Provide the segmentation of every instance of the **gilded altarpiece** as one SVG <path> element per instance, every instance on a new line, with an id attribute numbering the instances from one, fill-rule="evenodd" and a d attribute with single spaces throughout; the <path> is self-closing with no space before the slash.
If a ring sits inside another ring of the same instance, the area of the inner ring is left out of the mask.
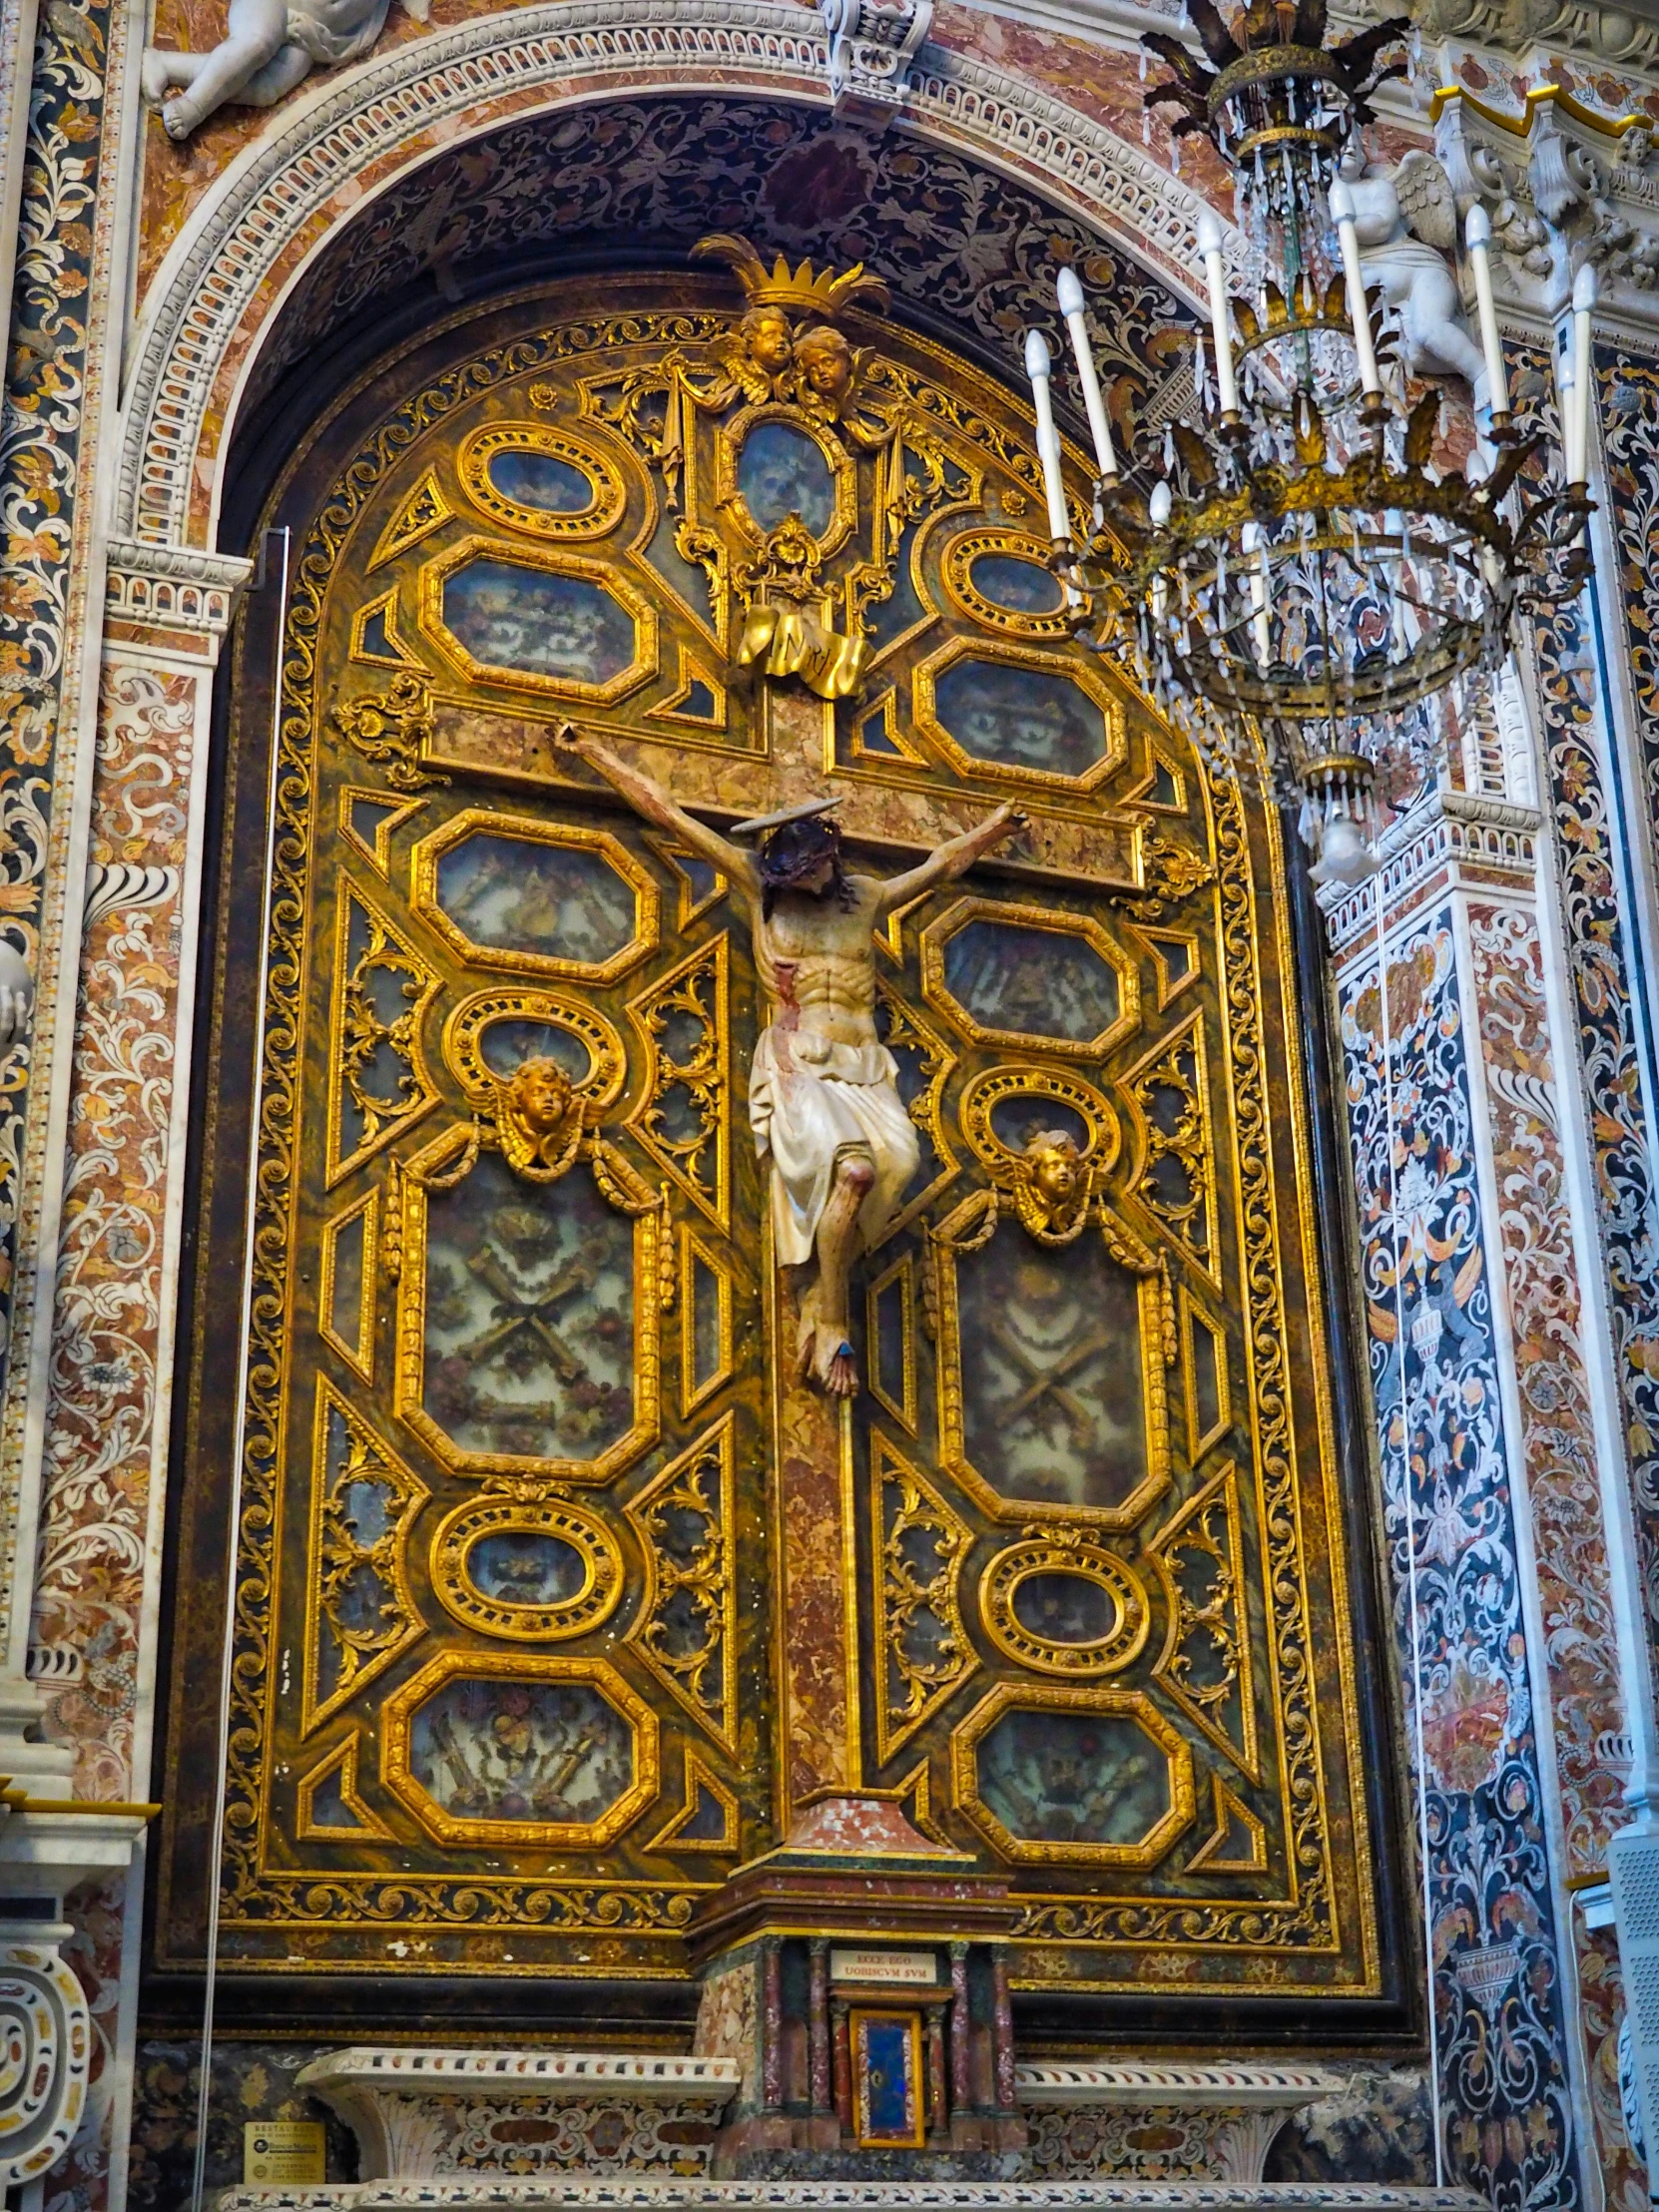
<path id="1" fill-rule="evenodd" d="M 850 844 L 886 872 L 1011 798 L 1027 827 L 965 879 L 890 917 L 876 944 L 880 1023 L 921 1141 L 921 1168 L 856 1283 L 861 1387 L 840 1419 L 842 1657 L 856 1787 L 895 1798 L 921 1833 L 1011 1877 L 1021 1904 L 1015 1986 L 1371 1995 L 1381 1987 L 1350 1556 L 1340 1495 L 1279 825 L 1069 637 L 1020 408 L 987 376 L 827 285 L 760 324 L 703 269 L 545 290 L 512 338 L 453 354 L 367 434 L 294 541 L 280 663 L 248 1361 L 237 1379 L 243 1457 L 220 1946 L 237 1970 L 683 1976 L 697 1904 L 783 1836 L 794 1807 L 780 1712 L 779 1317 L 744 1079 L 762 1011 L 750 945 L 722 876 L 627 814 L 555 738 L 565 719 L 602 736 L 715 825 L 833 792 Z"/>

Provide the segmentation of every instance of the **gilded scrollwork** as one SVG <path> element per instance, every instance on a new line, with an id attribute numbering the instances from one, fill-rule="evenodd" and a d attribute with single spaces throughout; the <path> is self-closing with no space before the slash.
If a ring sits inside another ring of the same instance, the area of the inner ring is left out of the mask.
<path id="1" fill-rule="evenodd" d="M 895 1754 L 978 1667 L 960 1612 L 959 1589 L 962 1567 L 974 1533 L 934 1486 L 879 1433 L 872 1437 L 871 1554 L 877 1580 L 874 1649 L 877 1753 L 882 1764 Z"/>
<path id="2" fill-rule="evenodd" d="M 335 940 L 332 1009 L 332 1051 L 328 1106 L 330 1183 L 337 1183 L 413 1123 L 435 1103 L 438 1094 L 425 1061 L 420 1023 L 439 988 L 439 976 L 375 902 L 342 878 Z"/>
<path id="3" fill-rule="evenodd" d="M 1245 1565 L 1237 1469 L 1230 1461 L 1216 1472 L 1146 1545 L 1146 1556 L 1165 1582 L 1170 1606 L 1165 1647 L 1152 1671 L 1188 1716 L 1254 1780 L 1260 1780 L 1253 1669 L 1245 1592 Z"/>
<path id="4" fill-rule="evenodd" d="M 624 1509 L 645 1558 L 645 1592 L 628 1641 L 674 1697 L 728 1750 L 735 1746 L 737 1675 L 736 1514 L 733 1417 L 729 1414 L 662 1470 Z"/>
<path id="5" fill-rule="evenodd" d="M 412 672 L 394 677 L 385 692 L 337 701 L 333 709 L 334 726 L 365 760 L 384 769 L 388 784 L 396 791 L 411 793 L 450 781 L 422 767 L 424 755 L 433 735 L 431 684 L 424 676 Z"/>
<path id="6" fill-rule="evenodd" d="M 725 1230 L 730 1224 L 731 1150 L 729 939 L 723 932 L 628 1002 L 627 1014 L 644 1047 L 646 1078 L 641 1098 L 628 1122 L 645 1148 L 713 1223 Z"/>
<path id="7" fill-rule="evenodd" d="M 326 1381 L 319 1380 L 315 1414 L 309 1547 L 312 1598 L 306 1617 L 302 1734 L 312 1731 L 426 1632 L 409 1587 L 407 1555 L 410 1526 L 430 1494 L 428 1489 Z"/>
<path id="8" fill-rule="evenodd" d="M 1137 1128 L 1141 1166 L 1133 1186 L 1135 1198 L 1163 1223 L 1212 1282 L 1218 1279 L 1215 1247 L 1216 1175 L 1209 1097 L 1210 1087 L 1202 1014 L 1196 1011 L 1122 1078 L 1119 1087 L 1130 1106 Z"/>

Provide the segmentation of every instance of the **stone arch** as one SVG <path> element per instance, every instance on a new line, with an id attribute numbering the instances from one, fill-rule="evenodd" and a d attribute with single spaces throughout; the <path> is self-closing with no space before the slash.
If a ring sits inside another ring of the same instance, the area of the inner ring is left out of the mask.
<path id="1" fill-rule="evenodd" d="M 387 52 L 297 98 L 233 165 L 192 217 L 160 270 L 138 332 L 123 428 L 114 535 L 158 551 L 213 548 L 228 445 L 260 354 L 306 275 L 342 228 L 440 153 L 553 111 L 666 94 L 760 98 L 828 112 L 828 42 L 799 9 L 759 0 L 685 0 L 671 11 L 659 0 L 544 0 L 541 5 L 480 17 Z M 983 64 L 925 46 L 909 68 L 895 137 L 953 152 L 984 170 L 1026 187 L 1157 278 L 1175 301 L 1193 302 L 1194 228 L 1201 198 L 1107 128 Z"/>

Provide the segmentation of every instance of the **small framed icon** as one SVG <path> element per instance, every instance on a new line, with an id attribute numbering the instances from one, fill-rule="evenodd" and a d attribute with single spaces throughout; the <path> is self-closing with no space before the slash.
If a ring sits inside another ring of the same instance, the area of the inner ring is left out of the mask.
<path id="1" fill-rule="evenodd" d="M 921 2148 L 925 2140 L 921 2016 L 919 2011 L 878 2008 L 854 2008 L 848 2014 L 851 2067 L 854 2082 L 856 2142 L 860 2148 Z"/>

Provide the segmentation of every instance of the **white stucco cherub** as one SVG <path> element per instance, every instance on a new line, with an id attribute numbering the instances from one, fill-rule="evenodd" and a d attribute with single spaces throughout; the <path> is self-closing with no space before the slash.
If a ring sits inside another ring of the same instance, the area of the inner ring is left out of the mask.
<path id="1" fill-rule="evenodd" d="M 207 54 L 147 48 L 142 62 L 141 83 L 145 99 L 162 110 L 163 124 L 172 139 L 184 140 L 224 104 L 272 107 L 297 87 L 315 66 L 332 67 L 358 59 L 372 47 L 384 27 L 392 0 L 229 0 L 226 37 Z M 401 0 L 407 11 L 422 23 L 429 18 L 430 0 Z"/>
<path id="2" fill-rule="evenodd" d="M 1397 315 L 1403 339 L 1405 364 L 1414 375 L 1460 375 L 1472 385 L 1484 376 L 1483 354 L 1466 327 L 1457 281 L 1447 256 L 1454 250 L 1457 234 L 1457 208 L 1445 170 L 1431 154 L 1411 151 L 1392 173 L 1369 173 L 1364 149 L 1353 139 L 1343 157 L 1342 174 L 1353 196 L 1357 234 L 1366 283 L 1379 285 Z"/>

